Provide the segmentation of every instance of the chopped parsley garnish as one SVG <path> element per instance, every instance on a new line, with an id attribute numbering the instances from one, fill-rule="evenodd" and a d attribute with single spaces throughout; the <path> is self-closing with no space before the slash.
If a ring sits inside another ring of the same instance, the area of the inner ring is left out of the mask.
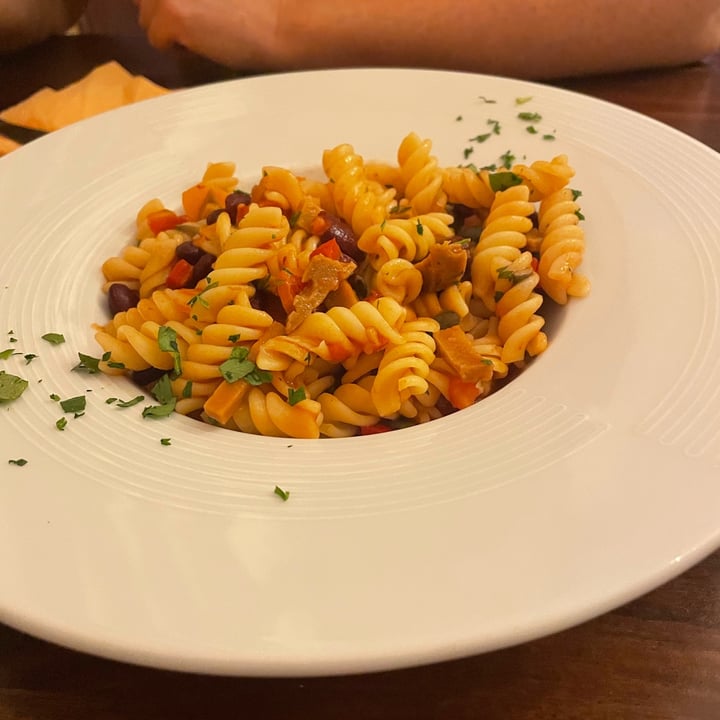
<path id="1" fill-rule="evenodd" d="M 10 459 L 8 460 L 8 464 L 10 464 L 18 466 L 22 466 L 26 465 L 28 461 L 27 460 L 23 458 L 18 458 L 20 459 Z"/>
<path id="2" fill-rule="evenodd" d="M 572 197 L 573 201 L 576 201 L 581 195 L 582 197 L 582 191 L 577 189 L 571 189 Z"/>
<path id="3" fill-rule="evenodd" d="M 419 218 L 416 223 L 416 230 L 418 234 L 418 235 L 422 236 L 424 233 L 424 227 L 421 222 Z"/>
<path id="4" fill-rule="evenodd" d="M 488 98 L 485 96 L 480 95 L 479 97 L 478 95 L 478 99 L 482 100 L 484 103 L 489 104 L 495 104 L 497 101 L 493 99 Z"/>
<path id="5" fill-rule="evenodd" d="M 474 151 L 474 149 L 471 145 L 470 147 L 466 147 L 463 151 L 463 153 L 464 159 L 468 159 L 468 158 Z"/>
<path id="6" fill-rule="evenodd" d="M 438 322 L 440 329 L 445 329 L 459 324 L 460 320 L 459 315 L 454 311 L 444 310 L 433 318 Z"/>
<path id="7" fill-rule="evenodd" d="M 509 150 L 504 154 L 500 156 L 500 161 L 503 167 L 511 167 L 516 160 L 516 156 Z"/>
<path id="8" fill-rule="evenodd" d="M 20 354 L 15 351 L 11 348 L 10 348 L 0 352 L 0 360 L 5 360 L 9 358 L 15 354 Z"/>
<path id="9" fill-rule="evenodd" d="M 239 333 L 237 334 L 233 334 L 228 336 L 228 341 L 234 343 L 238 342 L 241 336 Z"/>
<path id="10" fill-rule="evenodd" d="M 492 137 L 492 133 L 483 133 L 485 134 L 480 134 L 472 138 L 469 138 L 469 142 L 483 143 Z"/>
<path id="11" fill-rule="evenodd" d="M 64 431 L 67 425 L 68 420 L 64 417 L 62 417 L 56 421 L 55 425 L 58 430 L 63 431 Z"/>
<path id="12" fill-rule="evenodd" d="M 579 220 L 585 220 L 585 217 L 583 213 L 582 213 L 579 208 L 575 213 Z"/>
<path id="13" fill-rule="evenodd" d="M 107 365 L 109 368 L 120 369 L 125 369 L 125 365 L 121 362 L 109 361 L 108 360 Z"/>
<path id="14" fill-rule="evenodd" d="M 523 97 L 518 97 L 514 100 L 516 105 L 521 105 L 525 104 L 533 99 L 533 96 L 525 96 Z"/>
<path id="15" fill-rule="evenodd" d="M 54 393 L 53 393 L 49 395 L 50 399 L 56 402 L 57 402 L 60 400 L 60 396 Z"/>
<path id="16" fill-rule="evenodd" d="M 79 364 L 74 367 L 73 370 L 86 372 L 90 374 L 100 373 L 99 364 L 101 360 L 107 362 L 111 358 L 111 353 L 106 351 L 100 359 L 81 353 L 77 353 L 80 361 Z"/>
<path id="17" fill-rule="evenodd" d="M 509 171 L 501 171 L 489 175 L 489 181 L 491 189 L 495 192 L 502 191 L 522 183 L 522 178 L 516 174 Z"/>
<path id="18" fill-rule="evenodd" d="M 170 353 L 173 359 L 173 373 L 176 378 L 182 373 L 181 359 L 177 341 L 177 333 L 173 328 L 166 326 L 161 326 L 158 331 L 158 345 L 161 351 Z"/>
<path id="19" fill-rule="evenodd" d="M 23 356 L 26 362 L 26 364 L 30 364 L 30 362 L 38 357 L 36 354 L 28 353 Z"/>
<path id="20" fill-rule="evenodd" d="M 86 397 L 83 395 L 60 401 L 60 405 L 65 413 L 83 413 L 86 408 Z"/>
<path id="21" fill-rule="evenodd" d="M 458 115 L 455 119 L 456 122 L 462 121 L 463 120 L 463 116 L 462 115 Z"/>
<path id="22" fill-rule="evenodd" d="M 169 376 L 165 374 L 155 384 L 152 389 L 152 395 L 158 401 L 159 405 L 149 406 L 145 407 L 142 412 L 142 417 L 160 418 L 169 416 L 174 411 L 176 403 L 176 399 L 173 394 Z"/>
<path id="23" fill-rule="evenodd" d="M 492 119 L 487 119 L 487 125 L 492 127 L 492 134 L 500 135 L 501 130 L 501 125 L 499 121 Z"/>
<path id="24" fill-rule="evenodd" d="M 306 399 L 306 392 L 304 386 L 296 389 L 292 388 L 288 388 L 288 401 L 289 405 L 293 406 L 298 403 Z"/>
<path id="25" fill-rule="evenodd" d="M 283 501 L 287 501 L 290 495 L 290 491 L 287 491 L 276 485 L 274 489 L 274 494 L 281 498 Z"/>
<path id="26" fill-rule="evenodd" d="M 47 333 L 41 336 L 41 338 L 51 344 L 56 345 L 61 344 L 65 342 L 65 336 L 59 333 L 54 333 L 50 332 L 52 333 Z"/>
<path id="27" fill-rule="evenodd" d="M 554 134 L 544 134 L 542 137 L 542 139 L 548 141 L 552 141 L 556 139 Z"/>
<path id="28" fill-rule="evenodd" d="M 169 438 L 161 438 L 160 441 L 161 445 L 166 446 L 172 445 L 171 444 L 171 439 Z"/>
<path id="29" fill-rule="evenodd" d="M 249 384 L 255 386 L 272 381 L 272 375 L 266 371 L 259 370 L 254 362 L 247 359 L 248 353 L 248 349 L 244 347 L 234 347 L 229 358 L 220 365 L 220 370 L 223 377 L 228 383 L 233 383 L 243 379 Z"/>
<path id="30" fill-rule="evenodd" d="M 526 132 L 528 132 L 530 134 L 537 134 L 538 132 L 534 125 L 530 125 L 526 127 Z"/>
<path id="31" fill-rule="evenodd" d="M 543 119 L 540 114 L 536 112 L 521 112 L 516 115 L 521 120 L 527 122 L 538 122 Z"/>
<path id="32" fill-rule="evenodd" d="M 0 402 L 8 402 L 13 401 L 21 396 L 28 386 L 28 381 L 20 377 L 3 372 L 0 372 Z"/>
<path id="33" fill-rule="evenodd" d="M 207 308 L 209 304 L 206 298 L 203 297 L 204 293 L 218 286 L 220 284 L 217 282 L 210 282 L 210 278 L 208 276 L 208 285 L 199 293 L 188 300 L 187 303 L 188 306 L 192 307 L 199 302 L 203 306 Z"/>
<path id="34" fill-rule="evenodd" d="M 183 389 L 182 393 L 182 397 L 184 398 L 188 398 L 192 397 L 192 381 L 187 381 Z"/>
<path id="35" fill-rule="evenodd" d="M 138 395 L 133 398 L 127 401 L 119 400 L 116 401 L 116 406 L 120 408 L 129 408 L 135 406 L 141 402 L 145 399 L 145 395 Z"/>
<path id="36" fill-rule="evenodd" d="M 529 277 L 533 273 L 529 271 L 521 273 L 517 273 L 509 269 L 506 265 L 505 267 L 498 269 L 497 273 L 499 279 L 503 279 L 508 280 L 514 285 Z"/>

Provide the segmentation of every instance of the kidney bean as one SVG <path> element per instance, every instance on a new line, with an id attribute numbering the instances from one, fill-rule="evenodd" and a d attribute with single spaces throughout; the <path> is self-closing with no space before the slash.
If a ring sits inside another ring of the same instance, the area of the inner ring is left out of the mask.
<path id="1" fill-rule="evenodd" d="M 193 287 L 201 280 L 207 277 L 211 271 L 214 263 L 217 257 L 210 253 L 204 252 L 194 265 L 191 283 L 191 287 Z"/>
<path id="2" fill-rule="evenodd" d="M 111 314 L 114 315 L 119 312 L 126 311 L 137 306 L 139 299 L 139 293 L 135 290 L 128 288 L 124 283 L 113 283 L 108 290 L 108 303 Z"/>
<path id="3" fill-rule="evenodd" d="M 238 190 L 228 194 L 225 200 L 225 209 L 228 213 L 233 224 L 237 223 L 237 210 L 239 205 L 249 205 L 251 202 L 251 196 L 246 192 Z"/>
<path id="4" fill-rule="evenodd" d="M 217 208 L 207 215 L 206 220 L 207 225 L 212 225 L 216 223 L 220 215 L 225 210 L 222 208 Z"/>
<path id="5" fill-rule="evenodd" d="M 331 222 L 329 226 L 322 234 L 320 240 L 324 242 L 335 238 L 342 253 L 348 256 L 358 262 L 362 261 L 365 256 L 364 252 L 357 247 L 357 239 L 353 230 L 346 222 L 339 218 L 329 215 L 326 218 Z"/>
<path id="6" fill-rule="evenodd" d="M 147 368 L 147 369 L 139 371 L 132 371 L 131 376 L 132 380 L 139 386 L 144 388 L 160 379 L 167 371 L 152 367 Z"/>
<path id="7" fill-rule="evenodd" d="M 177 258 L 186 260 L 189 263 L 193 265 L 197 262 L 204 253 L 204 251 L 193 243 L 188 241 L 177 246 L 175 253 Z"/>

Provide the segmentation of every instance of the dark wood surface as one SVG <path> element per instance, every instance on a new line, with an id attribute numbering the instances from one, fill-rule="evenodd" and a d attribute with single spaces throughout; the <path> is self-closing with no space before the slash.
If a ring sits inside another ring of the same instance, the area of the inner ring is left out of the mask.
<path id="1" fill-rule="evenodd" d="M 285 679 L 246 679 L 183 674 L 126 665 L 61 648 L 0 624 L 0 720 L 72 718 L 82 720 L 169 718 L 175 720 L 235 717 L 364 720 L 408 718 L 507 720 L 553 719 L 604 720 L 718 720 L 720 716 L 720 553 L 715 553 L 675 580 L 629 604 L 585 624 L 547 638 L 481 656 L 405 670 L 349 677 Z M 160 56 L 137 39 L 80 38 L 52 40 L 41 47 L 0 59 L 0 108 L 17 102 L 42 85 L 61 86 L 82 76 L 98 63 L 112 58 L 168 87 L 181 87 L 232 77 L 229 71 L 179 52 Z M 562 81 L 558 85 L 623 105 L 673 126 L 720 151 L 720 56 L 703 63 L 678 69 Z"/>

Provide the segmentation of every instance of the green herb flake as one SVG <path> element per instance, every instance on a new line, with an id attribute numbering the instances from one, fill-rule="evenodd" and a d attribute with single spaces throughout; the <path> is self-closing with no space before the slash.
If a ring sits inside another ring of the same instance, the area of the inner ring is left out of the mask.
<path id="1" fill-rule="evenodd" d="M 233 334 L 228 336 L 228 341 L 234 343 L 238 342 L 241 336 L 238 332 L 238 334 Z"/>
<path id="2" fill-rule="evenodd" d="M 579 220 L 585 220 L 585 217 L 583 213 L 578 209 L 575 213 Z"/>
<path id="3" fill-rule="evenodd" d="M 548 141 L 553 141 L 556 139 L 554 134 L 544 134 L 542 137 L 543 140 Z"/>
<path id="4" fill-rule="evenodd" d="M 537 129 L 534 125 L 530 125 L 526 127 L 526 131 L 530 134 L 539 134 Z"/>
<path id="5" fill-rule="evenodd" d="M 459 122 L 463 120 L 463 116 L 461 115 L 457 115 L 455 119 L 456 122 Z"/>
<path id="6" fill-rule="evenodd" d="M 18 458 L 20 459 L 10 459 L 8 460 L 8 464 L 19 466 L 21 467 L 27 464 L 28 462 L 27 460 L 23 458 Z"/>
<path id="7" fill-rule="evenodd" d="M 525 104 L 529 102 L 533 99 L 533 96 L 526 96 L 522 97 L 518 97 L 514 100 L 516 105 L 521 105 Z"/>
<path id="8" fill-rule="evenodd" d="M 182 367 L 180 354 L 177 339 L 177 333 L 173 328 L 166 326 L 160 326 L 158 332 L 158 345 L 161 351 L 170 353 L 173 359 L 173 373 L 177 378 L 182 372 Z"/>
<path id="9" fill-rule="evenodd" d="M 79 360 L 80 362 L 72 369 L 75 371 L 86 372 L 89 374 L 96 374 L 100 372 L 99 365 L 101 360 L 82 353 L 78 353 Z M 108 360 L 111 354 L 107 353 L 103 355 L 102 360 Z"/>
<path id="10" fill-rule="evenodd" d="M 160 441 L 161 445 L 166 446 L 170 446 L 171 444 L 171 438 L 161 438 Z"/>
<path id="11" fill-rule="evenodd" d="M 481 95 L 477 97 L 482 101 L 487 104 L 495 104 L 497 101 L 495 99 L 491 99 Z"/>
<path id="12" fill-rule="evenodd" d="M 306 392 L 304 387 L 296 388 L 288 388 L 288 404 L 293 406 L 302 401 L 306 399 Z"/>
<path id="13" fill-rule="evenodd" d="M 54 393 L 53 393 L 49 395 L 50 399 L 56 402 L 60 401 L 60 396 Z"/>
<path id="14" fill-rule="evenodd" d="M 290 491 L 287 491 L 276 485 L 274 489 L 274 494 L 281 498 L 284 502 L 288 500 L 290 495 Z"/>
<path id="15" fill-rule="evenodd" d="M 105 403 L 109 405 L 116 403 L 118 400 L 118 398 L 114 397 L 110 397 L 105 400 Z"/>
<path id="16" fill-rule="evenodd" d="M 439 323 L 440 329 L 446 329 L 458 325 L 460 321 L 460 316 L 454 311 L 444 310 L 433 318 Z"/>
<path id="17" fill-rule="evenodd" d="M 514 285 L 529 277 L 532 273 L 529 271 L 521 273 L 517 273 L 509 269 L 509 266 L 505 266 L 505 267 L 498 269 L 497 273 L 499 279 L 503 279 L 508 280 Z"/>
<path id="18" fill-rule="evenodd" d="M 142 417 L 147 418 L 160 418 L 169 416 L 174 411 L 176 403 L 176 399 L 173 394 L 170 378 L 167 374 L 161 377 L 154 385 L 152 389 L 152 395 L 158 401 L 159 405 L 145 407 L 142 412 Z"/>
<path id="19" fill-rule="evenodd" d="M 187 301 L 187 305 L 191 307 L 198 303 L 207 308 L 209 307 L 209 303 L 205 297 L 203 297 L 204 293 L 218 286 L 220 284 L 217 282 L 211 282 L 208 275 L 208 285 L 199 293 L 191 298 Z M 198 319 L 195 316 L 194 319 Z"/>
<path id="20" fill-rule="evenodd" d="M 52 333 L 47 333 L 41 336 L 41 340 L 42 339 L 49 343 L 54 345 L 58 345 L 64 343 L 65 339 L 64 335 L 57 333 Z"/>
<path id="21" fill-rule="evenodd" d="M 255 386 L 270 382 L 272 378 L 271 374 L 266 371 L 259 370 L 253 362 L 247 359 L 248 349 L 244 347 L 234 347 L 229 358 L 229 359 L 220 365 L 220 370 L 223 377 L 228 383 L 233 383 L 243 379 L 249 384 Z"/>
<path id="22" fill-rule="evenodd" d="M 514 173 L 507 171 L 501 171 L 489 175 L 489 182 L 491 189 L 495 192 L 502 191 L 522 183 L 522 178 Z"/>
<path id="23" fill-rule="evenodd" d="M 192 381 L 187 381 L 182 391 L 182 397 L 186 399 L 192 397 L 192 391 L 193 385 Z"/>
<path id="24" fill-rule="evenodd" d="M 480 134 L 472 138 L 469 138 L 469 142 L 473 142 L 480 143 L 486 142 L 492 135 L 492 133 L 483 133 L 485 134 Z"/>
<path id="25" fill-rule="evenodd" d="M 23 356 L 26 362 L 26 365 L 31 363 L 32 361 L 38 357 L 36 354 L 28 353 Z"/>
<path id="26" fill-rule="evenodd" d="M 65 413 L 83 413 L 86 408 L 86 397 L 82 395 L 62 400 L 60 402 L 60 406 Z"/>
<path id="27" fill-rule="evenodd" d="M 500 121 L 493 119 L 488 119 L 486 122 L 487 125 L 492 127 L 492 134 L 500 135 L 501 130 L 501 126 Z"/>
<path id="28" fill-rule="evenodd" d="M 0 360 L 5 360 L 16 354 L 20 354 L 15 351 L 11 348 L 10 348 L 0 352 Z"/>
<path id="29" fill-rule="evenodd" d="M 499 159 L 502 167 L 506 167 L 508 168 L 512 166 L 516 160 L 516 156 L 509 150 L 502 154 Z"/>
<path id="30" fill-rule="evenodd" d="M 474 152 L 474 148 L 472 146 L 464 148 L 463 152 L 463 156 L 466 161 L 473 152 Z"/>
<path id="31" fill-rule="evenodd" d="M 123 409 L 132 407 L 140 403 L 145 399 L 145 395 L 137 395 L 131 399 L 126 401 L 114 399 L 114 398 L 109 399 L 117 402 L 116 406 Z"/>
<path id="32" fill-rule="evenodd" d="M 521 120 L 527 122 L 538 122 L 542 120 L 542 116 L 536 112 L 521 112 L 516 115 Z"/>
<path id="33" fill-rule="evenodd" d="M 418 235 L 422 236 L 424 233 L 424 227 L 421 222 L 419 218 L 416 223 L 416 230 L 418 234 Z"/>
<path id="34" fill-rule="evenodd" d="M 66 418 L 62 417 L 56 421 L 55 425 L 58 430 L 63 431 L 64 431 L 66 427 L 68 422 Z"/>
<path id="35" fill-rule="evenodd" d="M 123 370 L 125 367 L 124 363 L 120 362 L 108 361 L 106 365 L 110 368 L 119 369 Z"/>
<path id="36" fill-rule="evenodd" d="M 577 189 L 571 189 L 572 197 L 573 201 L 576 201 L 578 198 L 582 196 L 582 191 Z"/>
<path id="37" fill-rule="evenodd" d="M 9 338 L 9 342 L 13 343 L 17 343 L 18 341 L 18 339 L 14 337 L 10 337 L 12 338 Z"/>
<path id="38" fill-rule="evenodd" d="M 5 402 L 10 402 L 18 399 L 27 388 L 29 383 L 25 379 L 4 372 L 0 372 L 0 403 Z"/>

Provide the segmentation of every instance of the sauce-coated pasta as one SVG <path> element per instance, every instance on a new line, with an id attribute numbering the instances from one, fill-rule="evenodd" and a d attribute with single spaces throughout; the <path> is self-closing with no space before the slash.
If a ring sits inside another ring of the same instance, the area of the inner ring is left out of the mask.
<path id="1" fill-rule="evenodd" d="M 158 199 L 149 200 L 137 214 L 137 241 L 102 265 L 113 319 L 97 328 L 96 339 L 106 353 L 100 367 L 105 373 L 129 375 L 168 408 L 230 429 L 265 435 L 298 438 L 341 437 L 374 433 L 426 422 L 467 407 L 485 397 L 547 347 L 543 303 L 564 304 L 589 292 L 589 281 L 576 271 L 583 258 L 585 240 L 577 193 L 567 186 L 574 173 L 565 156 L 494 170 L 441 166 L 431 152 L 431 142 L 411 133 L 400 142 L 396 164 L 368 163 L 347 143 L 325 151 L 321 160 L 325 180 L 310 180 L 281 167 L 264 167 L 261 179 L 247 191 L 239 188 L 233 162 L 210 163 L 200 181 L 183 192 L 181 213 L 168 208 Z"/>

